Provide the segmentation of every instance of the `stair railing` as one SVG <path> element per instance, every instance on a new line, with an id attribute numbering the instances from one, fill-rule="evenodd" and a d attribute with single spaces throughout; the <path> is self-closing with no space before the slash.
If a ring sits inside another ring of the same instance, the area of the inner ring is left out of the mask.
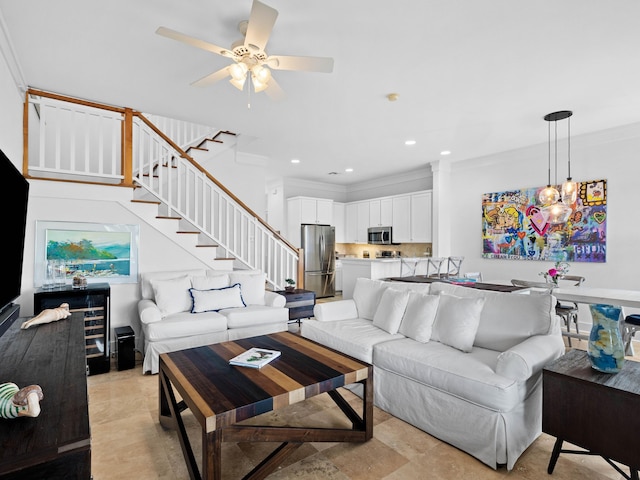
<path id="1" fill-rule="evenodd" d="M 140 114 L 133 120 L 134 181 L 170 208 L 170 212 L 180 217 L 225 249 L 229 255 L 249 267 L 267 272 L 267 281 L 276 288 L 283 288 L 286 278 L 298 278 L 299 250 L 285 240 L 265 222 L 159 130 L 144 115 Z"/>
<path id="2" fill-rule="evenodd" d="M 215 242 L 231 256 L 247 267 L 263 270 L 267 275 L 267 281 L 276 289 L 284 288 L 287 278 L 299 278 L 298 284 L 302 285 L 300 258 L 300 251 L 288 242 L 204 169 L 164 132 L 142 114 L 131 109 L 99 104 L 29 88 L 26 94 L 24 109 L 24 148 L 23 171 L 25 177 L 32 178 L 144 188 L 177 215 Z M 182 147 L 207 135 L 200 127 L 191 127 L 174 122 L 169 122 L 164 127 L 175 132 Z"/>

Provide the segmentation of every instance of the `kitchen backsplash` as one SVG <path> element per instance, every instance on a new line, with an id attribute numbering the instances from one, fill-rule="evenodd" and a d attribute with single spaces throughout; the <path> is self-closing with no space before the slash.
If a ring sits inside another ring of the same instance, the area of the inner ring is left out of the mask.
<path id="1" fill-rule="evenodd" d="M 409 243 L 397 245 L 377 245 L 365 244 L 343 243 L 336 243 L 336 250 L 339 256 L 354 256 L 358 258 L 363 258 L 363 252 L 368 251 L 371 259 L 381 255 L 381 251 L 389 251 L 400 252 L 401 257 L 422 257 L 431 255 L 432 243 Z"/>

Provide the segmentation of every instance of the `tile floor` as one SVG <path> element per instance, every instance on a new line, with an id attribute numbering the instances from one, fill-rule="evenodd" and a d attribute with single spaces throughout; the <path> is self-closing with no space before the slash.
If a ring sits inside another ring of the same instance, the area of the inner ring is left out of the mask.
<path id="1" fill-rule="evenodd" d="M 504 468 L 493 470 L 472 457 L 376 408 L 374 419 L 374 439 L 364 444 L 322 443 L 303 444 L 269 479 L 330 479 L 334 480 L 363 479 L 407 480 L 428 478 L 433 480 L 461 478 L 483 480 L 495 479 L 532 480 L 546 477 L 555 480 L 578 479 L 620 479 L 624 478 L 599 457 L 582 455 L 561 455 L 552 476 L 547 476 L 546 469 L 554 441 L 552 437 L 542 434 L 519 459 L 510 473 Z M 160 427 L 158 420 L 158 375 L 142 375 L 140 361 L 134 370 L 119 371 L 113 369 L 110 373 L 88 377 L 89 403 L 92 437 L 92 471 L 94 480 L 127 479 L 189 479 L 176 432 Z M 273 449 L 273 444 L 224 444 L 223 478 L 241 478 Z M 306 421 L 326 422 L 344 422 L 341 413 L 325 394 L 266 415 L 272 421 L 306 417 Z M 199 428 L 193 418 L 185 411 L 184 418 L 195 451 L 199 446 Z M 360 400 L 346 390 L 344 395 L 355 403 Z M 585 343 L 574 342 L 574 348 L 585 348 Z M 636 348 L 636 360 L 640 361 L 640 348 Z"/>

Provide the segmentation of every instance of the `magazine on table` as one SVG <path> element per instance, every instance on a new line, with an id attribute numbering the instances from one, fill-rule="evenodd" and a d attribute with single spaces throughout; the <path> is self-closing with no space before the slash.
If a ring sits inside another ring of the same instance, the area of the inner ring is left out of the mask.
<path id="1" fill-rule="evenodd" d="M 280 356 L 281 352 L 279 351 L 254 347 L 233 358 L 229 362 L 231 365 L 242 366 L 254 368 L 260 368 Z"/>

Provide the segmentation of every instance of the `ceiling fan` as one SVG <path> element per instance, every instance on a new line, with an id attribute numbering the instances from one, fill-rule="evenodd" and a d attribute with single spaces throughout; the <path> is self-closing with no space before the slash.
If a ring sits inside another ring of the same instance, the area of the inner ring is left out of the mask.
<path id="1" fill-rule="evenodd" d="M 251 74 L 251 79 L 255 92 L 263 91 L 272 98 L 279 99 L 283 97 L 283 91 L 271 75 L 271 69 L 278 70 L 290 70 L 331 73 L 333 69 L 333 59 L 328 57 L 285 56 L 279 55 L 267 55 L 265 48 L 278 15 L 278 11 L 257 0 L 254 0 L 249 19 L 241 22 L 237 27 L 244 38 L 233 43 L 230 48 L 224 48 L 184 34 L 165 27 L 160 27 L 156 30 L 157 34 L 231 59 L 235 62 L 192 83 L 192 85 L 201 87 L 208 86 L 230 76 L 230 83 L 242 91 L 248 75 Z"/>

